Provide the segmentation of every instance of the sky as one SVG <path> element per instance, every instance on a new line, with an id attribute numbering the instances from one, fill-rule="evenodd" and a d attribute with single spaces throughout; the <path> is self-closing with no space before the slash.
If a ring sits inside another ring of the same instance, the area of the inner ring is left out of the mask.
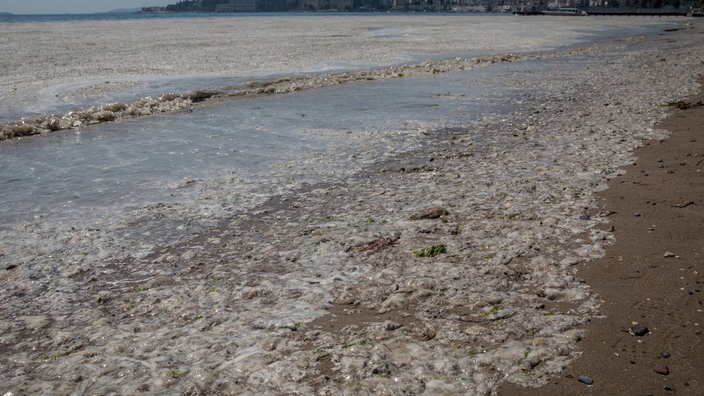
<path id="1" fill-rule="evenodd" d="M 8 12 L 16 14 L 46 14 L 69 13 L 91 13 L 111 11 L 115 9 L 134 8 L 139 8 L 149 6 L 163 6 L 176 3 L 179 0 L 0 0 L 0 12 Z"/>

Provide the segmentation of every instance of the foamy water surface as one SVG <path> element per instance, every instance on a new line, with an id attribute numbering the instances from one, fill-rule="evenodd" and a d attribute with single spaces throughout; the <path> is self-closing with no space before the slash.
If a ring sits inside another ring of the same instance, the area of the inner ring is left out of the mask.
<path id="1" fill-rule="evenodd" d="M 382 392 L 487 394 L 501 381 L 540 382 L 575 358 L 574 345 L 583 333 L 574 327 L 597 312 L 598 300 L 574 275 L 571 267 L 599 255 L 610 236 L 591 228 L 602 220 L 595 212 L 595 194 L 643 138 L 663 135 L 649 127 L 664 114 L 660 102 L 689 92 L 695 87 L 682 71 L 697 63 L 700 53 L 667 57 L 680 63 L 660 63 L 644 76 L 631 76 L 632 66 L 666 51 L 640 37 L 552 57 L 548 51 L 524 62 L 505 57 L 473 69 L 440 70 L 440 59 L 467 53 L 466 48 L 403 55 L 414 61 L 435 59 L 420 68 L 431 73 L 296 90 L 288 93 L 226 97 L 174 111 L 0 142 L 0 261 L 4 287 L 0 343 L 0 392 L 96 393 L 173 392 L 368 394 Z M 262 74 L 165 78 L 110 78 L 115 90 L 84 89 L 101 83 L 61 83 L 42 89 L 25 109 L 30 113 L 51 113 L 145 96 L 205 89 L 224 91 L 273 78 Z M 333 59 L 293 68 L 292 72 L 348 71 L 399 63 L 399 54 L 388 58 Z M 305 325 L 335 304 L 349 304 L 351 318 L 363 311 L 382 316 L 337 328 L 309 328 Z M 384 40 L 421 41 L 443 28 L 442 23 L 416 35 L 376 16 L 366 31 Z M 595 38 L 662 28 L 661 24 L 643 23 L 587 33 Z M 412 215 L 434 205 L 449 209 L 441 219 L 411 220 Z M 440 242 L 448 252 L 428 261 L 412 252 Z M 552 49 L 560 40 L 516 43 L 515 51 Z M 529 20 L 504 26 L 506 36 L 517 37 L 534 25 Z M 682 69 L 666 86 L 655 86 L 674 67 Z M 623 94 L 618 85 L 638 86 L 637 94 Z M 484 55 L 493 52 L 489 45 L 472 49 Z M 583 40 L 566 34 L 564 45 Z M 277 73 L 275 79 L 294 75 Z"/>

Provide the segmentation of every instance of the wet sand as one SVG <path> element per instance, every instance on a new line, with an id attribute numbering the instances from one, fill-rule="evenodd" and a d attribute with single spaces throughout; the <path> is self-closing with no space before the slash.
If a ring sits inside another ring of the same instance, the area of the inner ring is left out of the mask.
<path id="1" fill-rule="evenodd" d="M 530 389 L 510 385 L 502 386 L 501 395 L 543 395 L 548 394 L 593 395 L 660 395 L 677 394 L 700 395 L 704 386 L 704 346 L 702 333 L 704 329 L 704 108 L 704 91 L 674 105 L 671 116 L 658 126 L 671 132 L 668 139 L 650 141 L 643 147 L 636 150 L 637 161 L 624 168 L 625 174 L 610 181 L 609 188 L 601 194 L 603 210 L 609 211 L 607 229 L 614 233 L 617 242 L 608 247 L 604 258 L 581 264 L 577 272 L 602 300 L 601 315 L 583 327 L 589 334 L 577 345 L 582 355 L 562 373 L 543 387 Z M 582 375 L 593 379 L 592 386 L 578 381 Z M 646 327 L 647 331 L 634 332 L 636 323 Z"/>

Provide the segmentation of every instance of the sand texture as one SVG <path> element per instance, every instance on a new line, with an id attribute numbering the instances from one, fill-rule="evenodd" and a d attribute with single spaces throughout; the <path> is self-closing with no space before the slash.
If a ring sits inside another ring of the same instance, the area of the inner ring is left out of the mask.
<path id="1" fill-rule="evenodd" d="M 542 395 L 548 393 L 580 395 L 599 394 L 700 394 L 704 386 L 702 382 L 704 347 L 702 343 L 704 271 L 703 251 L 704 247 L 704 137 L 704 96 L 701 92 L 673 106 L 672 115 L 658 126 L 673 133 L 668 139 L 650 141 L 636 151 L 637 160 L 624 168 L 625 174 L 609 182 L 609 189 L 602 192 L 603 208 L 610 213 L 608 227 L 616 236 L 616 243 L 607 248 L 606 257 L 582 265 L 578 272 L 601 298 L 603 316 L 585 326 L 589 335 L 580 343 L 581 357 L 553 382 L 530 391 L 515 387 L 505 387 L 500 394 L 509 395 Z M 585 375 L 594 381 L 591 387 L 577 381 Z M 632 331 L 640 325 L 640 332 Z"/>

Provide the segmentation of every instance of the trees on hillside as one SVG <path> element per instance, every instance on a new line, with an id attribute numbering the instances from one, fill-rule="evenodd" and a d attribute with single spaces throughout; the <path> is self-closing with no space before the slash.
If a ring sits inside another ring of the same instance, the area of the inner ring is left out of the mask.
<path id="1" fill-rule="evenodd" d="M 668 8 L 675 9 L 697 7 L 701 7 L 702 0 L 608 0 L 606 8 L 631 9 L 649 9 Z M 167 6 L 166 10 L 172 12 L 215 12 L 218 4 L 227 4 L 230 0 L 181 0 L 176 3 Z M 264 12 L 283 12 L 302 8 L 305 0 L 256 0 L 256 10 Z M 385 11 L 389 9 L 390 2 L 381 0 L 353 0 L 351 11 Z M 422 4 L 434 6 L 428 9 L 441 10 L 450 9 L 453 2 L 449 0 L 397 0 L 399 9 L 404 9 L 403 6 L 423 5 Z M 316 2 L 308 2 L 306 9 L 313 11 L 332 7 L 330 1 L 319 1 L 315 7 Z M 494 5 L 511 4 L 511 0 L 488 0 L 484 3 L 488 11 L 492 9 Z M 590 0 L 576 0 L 577 4 L 584 8 L 588 8 Z M 545 4 L 546 0 L 538 0 L 538 4 Z M 514 0 L 517 4 L 520 0 Z"/>

